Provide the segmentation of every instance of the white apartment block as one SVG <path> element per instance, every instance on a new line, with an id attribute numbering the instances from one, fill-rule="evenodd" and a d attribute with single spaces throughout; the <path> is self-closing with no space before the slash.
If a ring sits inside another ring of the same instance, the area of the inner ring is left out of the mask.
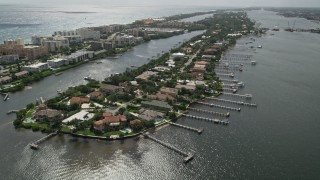
<path id="1" fill-rule="evenodd" d="M 22 69 L 27 71 L 30 72 L 39 72 L 49 69 L 49 67 L 48 63 L 36 63 L 38 64 L 34 64 L 27 66 L 23 66 Z"/>

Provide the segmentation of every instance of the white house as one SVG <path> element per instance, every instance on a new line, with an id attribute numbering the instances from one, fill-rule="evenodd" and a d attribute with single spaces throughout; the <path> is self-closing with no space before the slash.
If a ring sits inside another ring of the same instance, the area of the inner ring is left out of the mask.
<path id="1" fill-rule="evenodd" d="M 174 58 L 178 57 L 181 58 L 181 57 L 185 57 L 186 55 L 183 53 L 177 52 L 179 53 L 173 53 L 172 56 Z"/>

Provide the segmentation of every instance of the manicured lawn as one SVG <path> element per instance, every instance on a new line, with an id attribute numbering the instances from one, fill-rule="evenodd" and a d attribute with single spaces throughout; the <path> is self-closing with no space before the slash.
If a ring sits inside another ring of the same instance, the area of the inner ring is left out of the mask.
<path id="1" fill-rule="evenodd" d="M 49 129 L 48 126 L 48 124 L 40 123 L 24 123 L 25 126 L 29 126 L 32 127 L 30 128 L 37 127 L 40 129 Z"/>
<path id="2" fill-rule="evenodd" d="M 121 132 L 119 131 L 111 131 L 113 132 L 108 132 L 103 134 L 103 136 L 111 137 L 109 136 L 113 135 L 119 135 L 120 137 Z"/>
<path id="3" fill-rule="evenodd" d="M 34 108 L 32 109 L 31 109 L 27 112 L 26 117 L 27 118 L 32 118 L 33 113 L 37 110 Z"/>
<path id="4" fill-rule="evenodd" d="M 61 130 L 63 132 L 70 133 L 71 131 L 71 129 L 67 126 L 63 126 Z"/>
<path id="5" fill-rule="evenodd" d="M 93 133 L 95 132 L 90 131 L 90 129 L 86 129 L 84 130 L 75 132 L 77 133 L 76 134 L 86 135 L 97 136 Z"/>

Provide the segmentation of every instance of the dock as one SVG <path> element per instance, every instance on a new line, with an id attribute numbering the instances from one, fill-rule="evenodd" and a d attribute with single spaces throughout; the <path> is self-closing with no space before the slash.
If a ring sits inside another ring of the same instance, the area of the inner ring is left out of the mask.
<path id="1" fill-rule="evenodd" d="M 19 110 L 11 110 L 7 112 L 8 116 L 10 114 L 19 112 Z"/>
<path id="2" fill-rule="evenodd" d="M 39 144 L 43 142 L 56 135 L 57 135 L 57 131 L 52 133 L 51 133 L 44 137 L 30 144 L 30 148 L 37 150 L 39 149 Z"/>
<path id="3" fill-rule="evenodd" d="M 223 82 L 234 83 L 238 83 L 239 81 L 240 80 L 234 79 L 235 80 L 223 79 L 218 79 Z"/>
<path id="4" fill-rule="evenodd" d="M 164 142 L 149 135 L 149 133 L 145 133 L 143 134 L 145 138 L 148 138 L 164 146 L 165 147 L 174 151 L 181 155 L 185 156 L 184 161 L 186 163 L 187 163 L 193 159 L 194 158 L 194 154 L 190 153 L 187 153 L 169 144 Z"/>
<path id="5" fill-rule="evenodd" d="M 4 93 L 0 92 L 0 94 L 4 96 L 4 99 L 2 100 L 6 101 L 9 97 L 9 93 Z"/>
<path id="6" fill-rule="evenodd" d="M 208 122 L 212 122 L 216 124 L 228 125 L 229 123 L 229 121 L 225 120 L 225 121 L 218 119 L 207 118 L 205 117 L 197 116 L 185 114 L 182 114 L 183 116 L 194 119 L 208 121 Z"/>
<path id="7" fill-rule="evenodd" d="M 221 73 L 216 73 L 216 75 L 221 76 L 234 78 L 234 74 L 232 73 L 225 74 Z"/>
<path id="8" fill-rule="evenodd" d="M 223 91 L 228 91 L 229 92 L 236 93 L 238 89 L 230 88 L 223 88 Z"/>
<path id="9" fill-rule="evenodd" d="M 247 103 L 240 101 L 234 101 L 225 99 L 221 99 L 213 97 L 207 97 L 207 99 L 213 100 L 221 102 L 230 103 L 234 104 L 247 106 L 252 107 L 257 107 L 257 104 L 253 103 Z"/>
<path id="10" fill-rule="evenodd" d="M 250 94 L 243 94 L 245 95 L 231 93 L 227 93 L 223 92 L 222 94 L 228 96 L 237 97 L 241 98 L 252 99 L 253 96 Z"/>
<path id="11" fill-rule="evenodd" d="M 230 113 L 229 112 L 225 113 L 223 113 L 212 111 L 200 109 L 187 107 L 189 108 L 186 109 L 190 110 L 194 110 L 193 111 L 206 113 L 216 115 L 216 116 L 229 117 L 230 115 Z"/>
<path id="12" fill-rule="evenodd" d="M 197 103 L 204 105 L 210 106 L 211 107 L 215 107 L 223 109 L 231 110 L 240 112 L 241 110 L 241 108 L 237 108 L 225 106 L 218 105 L 216 104 L 201 102 L 198 101 Z"/>
<path id="13" fill-rule="evenodd" d="M 199 129 L 198 129 L 191 127 L 179 124 L 171 122 L 167 122 L 171 125 L 172 125 L 182 128 L 192 131 L 197 132 L 199 134 L 201 134 L 203 132 L 203 128 Z"/>

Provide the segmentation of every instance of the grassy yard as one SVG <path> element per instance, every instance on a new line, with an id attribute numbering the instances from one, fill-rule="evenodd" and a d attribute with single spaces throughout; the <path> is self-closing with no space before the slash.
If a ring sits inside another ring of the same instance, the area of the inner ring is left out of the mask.
<path id="1" fill-rule="evenodd" d="M 32 118 L 33 113 L 37 110 L 34 108 L 32 109 L 31 109 L 27 112 L 26 117 L 27 118 Z"/>
<path id="2" fill-rule="evenodd" d="M 71 129 L 67 126 L 64 125 L 61 130 L 62 132 L 69 133 L 71 132 Z"/>
<path id="3" fill-rule="evenodd" d="M 85 135 L 96 136 L 94 133 L 94 132 L 90 131 L 90 129 L 84 129 L 86 130 L 78 131 L 75 133 L 78 134 Z"/>
<path id="4" fill-rule="evenodd" d="M 108 132 L 103 134 L 103 136 L 110 137 L 112 135 L 119 135 L 120 137 L 120 134 L 123 134 L 119 131 L 111 131 L 113 132 Z"/>
<path id="5" fill-rule="evenodd" d="M 40 123 L 24 123 L 24 126 L 27 126 L 28 128 L 28 126 L 32 128 L 39 128 L 40 130 L 45 129 L 49 129 L 48 124 Z"/>

